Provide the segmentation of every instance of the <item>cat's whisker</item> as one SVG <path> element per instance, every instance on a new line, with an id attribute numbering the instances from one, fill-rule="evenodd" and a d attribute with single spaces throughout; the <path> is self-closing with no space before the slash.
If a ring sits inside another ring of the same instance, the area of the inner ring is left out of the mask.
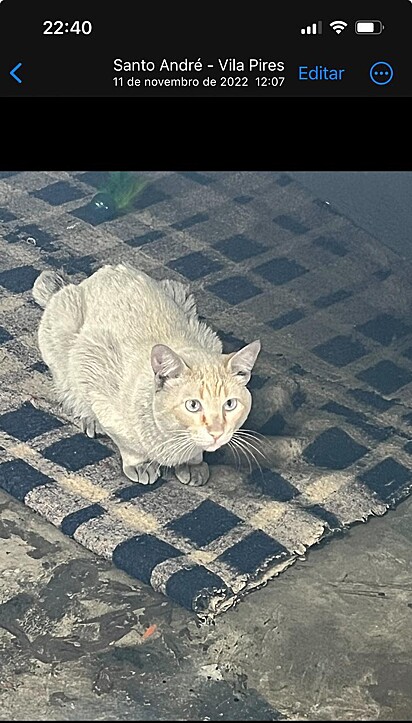
<path id="1" fill-rule="evenodd" d="M 171 468 L 172 468 L 182 463 L 182 460 L 187 457 L 187 453 L 188 447 L 184 446 L 177 449 L 174 449 L 170 451 L 167 457 L 165 458 Z"/>
<path id="2" fill-rule="evenodd" d="M 253 435 L 257 437 L 261 437 L 263 441 L 267 441 L 267 437 L 263 434 L 254 430 L 250 430 L 242 427 L 236 432 L 242 432 L 247 433 L 251 435 Z"/>
<path id="3" fill-rule="evenodd" d="M 262 474 L 262 469 L 260 464 L 258 460 L 254 454 L 249 447 L 246 441 L 244 440 L 236 439 L 237 443 L 248 452 L 256 464 Z M 249 462 L 250 464 L 250 459 Z"/>
<path id="4" fill-rule="evenodd" d="M 186 444 L 190 439 L 190 435 L 185 431 L 176 433 L 173 437 L 159 444 L 153 449 L 152 456 L 155 458 L 160 455 L 165 458 L 170 457 L 170 454 L 179 450 L 181 446 Z"/>
<path id="5" fill-rule="evenodd" d="M 262 452 L 260 448 L 255 446 L 249 439 L 242 436 L 237 436 L 237 433 L 234 434 L 235 438 L 245 446 L 252 455 L 252 449 L 264 459 L 267 459 L 265 454 Z"/>
<path id="6" fill-rule="evenodd" d="M 228 443 L 227 443 L 229 448 L 231 451 L 237 465 L 237 468 L 240 469 L 241 464 L 239 454 L 237 451 L 237 450 L 234 445 L 232 447 L 232 442 L 230 439 Z"/>
<path id="7" fill-rule="evenodd" d="M 256 464 L 262 476 L 263 476 L 263 473 L 261 465 L 258 459 L 257 458 L 249 448 L 249 453 L 252 457 Z"/>
<path id="8" fill-rule="evenodd" d="M 172 438 L 169 438 L 164 441 L 156 446 L 155 448 L 156 452 L 157 452 L 161 451 L 163 447 L 167 446 L 181 439 L 185 439 L 189 438 L 189 433 L 185 430 L 181 430 L 183 431 L 177 431 Z"/>
<path id="9" fill-rule="evenodd" d="M 239 432 L 235 432 L 236 437 L 243 439 L 251 444 L 252 444 L 252 442 L 256 445 L 256 449 L 258 450 L 262 450 L 263 448 L 263 441 L 250 436 L 249 435 L 239 434 Z"/>
<path id="10" fill-rule="evenodd" d="M 252 468 L 250 460 L 245 450 L 241 444 L 240 445 L 239 440 L 235 440 L 232 436 L 232 441 L 235 447 L 237 447 L 241 453 L 243 453 L 248 463 L 249 467 L 250 473 L 252 472 Z"/>
<path id="11" fill-rule="evenodd" d="M 190 454 L 187 453 L 191 452 L 189 453 L 194 452 L 195 448 L 196 450 L 196 446 L 193 442 L 192 444 L 188 444 L 183 450 L 179 458 L 179 460 L 176 466 L 178 466 L 184 462 L 189 457 L 190 460 Z"/>
<path id="12" fill-rule="evenodd" d="M 253 439 L 261 444 L 267 444 L 268 442 L 268 438 L 263 435 L 258 435 L 257 433 L 246 430 L 245 430 L 241 428 L 235 431 L 236 434 L 240 434 L 246 437 Z"/>
<path id="13" fill-rule="evenodd" d="M 245 436 L 239 435 L 239 431 L 238 431 L 233 435 L 236 439 L 240 439 L 251 448 L 258 454 L 262 456 L 263 459 L 267 461 L 268 459 L 267 455 L 258 447 L 253 444 L 252 443 L 249 438 Z M 259 442 L 259 440 L 255 440 L 253 441 Z"/>
<path id="14" fill-rule="evenodd" d="M 184 459 L 190 458 L 190 453 L 196 449 L 196 446 L 189 435 L 185 434 L 184 438 L 179 439 L 177 444 L 173 444 L 174 440 L 170 440 L 169 449 L 162 453 L 165 460 L 170 461 L 170 465 L 173 466 L 177 464 L 181 464 Z M 176 459 L 177 455 L 179 455 L 177 463 L 176 464 Z"/>
<path id="15" fill-rule="evenodd" d="M 246 437 L 239 435 L 236 432 L 233 436 L 236 440 L 241 441 L 256 452 L 258 454 L 264 458 L 266 458 L 266 456 L 264 453 L 261 448 L 252 443 L 250 439 Z"/>

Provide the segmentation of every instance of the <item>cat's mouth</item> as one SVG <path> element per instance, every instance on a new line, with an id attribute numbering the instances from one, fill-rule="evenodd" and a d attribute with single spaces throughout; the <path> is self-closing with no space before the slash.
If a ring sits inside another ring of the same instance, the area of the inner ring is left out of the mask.
<path id="1" fill-rule="evenodd" d="M 204 445 L 204 450 L 209 452 L 214 451 L 215 451 L 227 443 L 227 439 L 222 439 L 221 441 L 220 439 L 210 444 Z"/>

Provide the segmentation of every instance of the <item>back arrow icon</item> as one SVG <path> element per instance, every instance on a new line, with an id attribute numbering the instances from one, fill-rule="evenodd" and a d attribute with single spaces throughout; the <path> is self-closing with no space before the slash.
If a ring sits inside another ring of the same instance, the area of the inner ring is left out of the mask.
<path id="1" fill-rule="evenodd" d="M 22 80 L 15 74 L 18 69 L 22 66 L 22 63 L 20 62 L 10 71 L 10 75 L 19 83 L 22 83 Z"/>

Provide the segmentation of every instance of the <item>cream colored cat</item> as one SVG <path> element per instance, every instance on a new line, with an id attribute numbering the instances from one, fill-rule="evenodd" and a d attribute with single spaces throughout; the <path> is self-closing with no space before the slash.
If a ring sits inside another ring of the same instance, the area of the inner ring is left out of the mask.
<path id="1" fill-rule="evenodd" d="M 260 349 L 260 341 L 254 341 L 235 353 L 222 355 L 222 345 L 216 334 L 197 316 L 195 301 L 186 285 L 170 280 L 158 281 L 128 265 L 106 265 L 78 285 L 71 284 L 62 274 L 44 270 L 33 284 L 33 297 L 45 309 L 39 326 L 38 339 L 42 357 L 51 370 L 58 397 L 66 412 L 80 420 L 82 429 L 91 437 L 98 433 L 107 434 L 119 448 L 125 475 L 132 481 L 151 485 L 160 475 L 160 466 L 173 467 L 176 476 L 183 484 L 204 485 L 209 477 L 208 465 L 203 460 L 203 451 L 213 451 L 230 441 L 233 434 L 245 421 L 251 409 L 251 396 L 246 386 Z"/>

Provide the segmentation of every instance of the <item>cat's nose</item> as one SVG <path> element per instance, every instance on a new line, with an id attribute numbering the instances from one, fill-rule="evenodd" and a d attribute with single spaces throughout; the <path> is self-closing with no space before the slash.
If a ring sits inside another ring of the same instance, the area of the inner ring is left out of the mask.
<path id="1" fill-rule="evenodd" d="M 223 432 L 216 433 L 210 432 L 208 433 L 214 438 L 215 442 L 222 436 Z"/>

